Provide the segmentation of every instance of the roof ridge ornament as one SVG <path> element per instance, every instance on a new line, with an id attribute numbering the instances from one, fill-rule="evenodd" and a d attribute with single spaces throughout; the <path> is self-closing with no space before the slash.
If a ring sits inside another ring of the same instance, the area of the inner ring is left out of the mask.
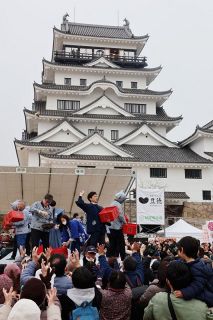
<path id="1" fill-rule="evenodd" d="M 61 30 L 64 31 L 68 32 L 69 30 L 69 22 L 67 18 L 68 16 L 69 18 L 69 14 L 66 12 L 63 16 L 63 20 L 61 26 Z"/>
<path id="2" fill-rule="evenodd" d="M 123 22 L 124 20 L 124 25 L 123 26 L 128 28 L 129 30 L 130 28 L 130 24 L 129 20 L 126 19 L 128 18 L 124 18 Z"/>

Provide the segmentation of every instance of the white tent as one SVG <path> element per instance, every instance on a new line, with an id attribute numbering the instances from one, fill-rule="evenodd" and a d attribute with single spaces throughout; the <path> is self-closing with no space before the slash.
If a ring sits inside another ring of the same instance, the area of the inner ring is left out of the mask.
<path id="1" fill-rule="evenodd" d="M 202 230 L 199 229 L 191 225 L 185 221 L 181 219 L 180 218 L 177 222 L 170 226 L 165 229 L 165 236 L 169 238 L 176 238 L 176 240 L 178 240 L 185 236 L 191 236 L 199 240 L 203 239 L 202 238 Z"/>

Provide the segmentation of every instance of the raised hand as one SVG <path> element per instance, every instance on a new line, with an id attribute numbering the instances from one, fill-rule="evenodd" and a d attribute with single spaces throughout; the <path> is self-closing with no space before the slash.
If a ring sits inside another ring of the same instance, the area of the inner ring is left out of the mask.
<path id="1" fill-rule="evenodd" d="M 79 193 L 79 196 L 83 197 L 82 196 L 84 195 L 85 191 L 83 190 Z"/>
<path id="2" fill-rule="evenodd" d="M 98 243 L 97 248 L 97 250 L 99 255 L 105 255 L 105 245 L 104 244 L 100 245 Z"/>
<path id="3" fill-rule="evenodd" d="M 12 286 L 8 292 L 7 291 L 4 287 L 3 290 L 3 292 L 5 300 L 4 304 L 6 305 L 10 305 L 11 307 L 13 297 L 16 293 L 13 291 L 13 287 Z"/>
<path id="4" fill-rule="evenodd" d="M 53 288 L 49 290 L 46 296 L 47 296 L 48 302 L 48 306 L 51 306 L 49 305 L 54 304 L 54 302 L 57 296 L 57 289 L 55 288 Z"/>

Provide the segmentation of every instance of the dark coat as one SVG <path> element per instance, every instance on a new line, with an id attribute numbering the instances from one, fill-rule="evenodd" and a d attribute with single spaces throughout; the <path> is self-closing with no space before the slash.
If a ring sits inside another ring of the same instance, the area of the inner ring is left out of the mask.
<path id="1" fill-rule="evenodd" d="M 86 213 L 87 217 L 87 233 L 90 234 L 96 232 L 101 232 L 105 233 L 105 225 L 101 223 L 99 216 L 100 211 L 103 209 L 102 207 L 97 204 L 89 203 L 85 203 L 80 195 L 77 201 L 76 200 L 76 205 L 79 207 Z"/>
<path id="2" fill-rule="evenodd" d="M 189 300 L 195 298 L 205 302 L 208 306 L 209 307 L 213 307 L 213 270 L 211 266 L 207 264 L 205 264 L 202 260 L 198 259 L 196 259 L 196 260 L 189 263 L 187 263 L 192 275 L 192 280 L 191 285 L 183 289 L 181 289 L 181 291 L 185 300 Z"/>

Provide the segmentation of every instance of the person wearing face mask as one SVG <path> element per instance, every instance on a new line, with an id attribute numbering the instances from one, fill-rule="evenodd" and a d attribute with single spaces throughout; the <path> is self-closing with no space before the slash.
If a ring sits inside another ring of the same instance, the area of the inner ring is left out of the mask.
<path id="1" fill-rule="evenodd" d="M 60 216 L 59 223 L 60 221 L 59 229 L 61 234 L 61 238 L 62 246 L 66 246 L 69 247 L 72 240 L 71 234 L 70 223 L 70 219 L 67 215 L 63 214 Z"/>

